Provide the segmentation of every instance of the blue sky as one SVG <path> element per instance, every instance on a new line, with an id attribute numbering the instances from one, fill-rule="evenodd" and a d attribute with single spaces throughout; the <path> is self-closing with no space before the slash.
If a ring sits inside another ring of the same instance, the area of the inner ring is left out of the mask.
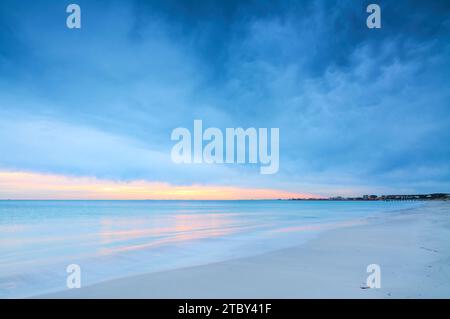
<path id="1" fill-rule="evenodd" d="M 450 3 L 446 1 L 379 1 L 382 11 L 382 29 L 370 30 L 365 26 L 367 1 L 181 1 L 160 1 L 76 1 L 82 10 L 82 30 L 71 30 L 65 27 L 67 1 L 1 1 L 0 6 L 0 171 L 31 172 L 124 181 L 142 180 L 180 185 L 211 185 L 266 188 L 321 195 L 377 193 L 450 192 Z M 171 131 L 178 126 L 191 127 L 194 119 L 202 119 L 206 127 L 280 127 L 280 169 L 277 175 L 261 176 L 258 167 L 242 165 L 176 165 L 170 161 Z"/>

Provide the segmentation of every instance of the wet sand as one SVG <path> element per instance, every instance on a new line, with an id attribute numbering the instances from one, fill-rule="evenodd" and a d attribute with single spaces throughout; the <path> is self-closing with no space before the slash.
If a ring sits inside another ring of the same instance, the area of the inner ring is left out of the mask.
<path id="1" fill-rule="evenodd" d="M 199 266 L 123 278 L 80 288 L 67 290 L 38 297 L 42 298 L 450 298 L 450 202 L 430 202 L 421 207 L 367 219 L 367 224 L 326 231 L 317 238 L 299 246 L 250 257 Z M 365 269 L 371 264 L 379 264 L 381 271 L 381 289 L 369 288 L 365 285 L 368 274 Z"/>

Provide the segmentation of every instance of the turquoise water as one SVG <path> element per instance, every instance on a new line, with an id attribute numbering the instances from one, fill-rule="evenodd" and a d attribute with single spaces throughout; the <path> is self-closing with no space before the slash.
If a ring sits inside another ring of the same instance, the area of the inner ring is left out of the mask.
<path id="1" fill-rule="evenodd" d="M 322 231 L 359 223 L 366 217 L 421 205 L 417 202 L 345 202 L 319 201 L 315 202 L 295 201 L 0 201 L 0 298 L 27 297 L 66 289 L 67 267 L 70 263 L 81 266 L 81 286 L 130 275 L 173 269 L 253 255 L 300 244 L 312 238 Z"/>

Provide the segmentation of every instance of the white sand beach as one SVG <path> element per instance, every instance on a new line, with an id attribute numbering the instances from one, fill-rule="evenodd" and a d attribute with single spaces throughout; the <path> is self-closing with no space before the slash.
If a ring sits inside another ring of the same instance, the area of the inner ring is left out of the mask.
<path id="1" fill-rule="evenodd" d="M 326 231 L 317 238 L 296 247 L 272 252 L 256 256 L 211 264 L 118 279 L 76 289 L 72 289 L 38 297 L 39 298 L 436 298 L 450 298 L 450 202 L 429 202 L 420 207 L 377 217 L 369 218 L 367 224 Z M 378 264 L 381 268 L 381 289 L 364 289 L 368 274 L 365 268 L 370 264 Z"/>

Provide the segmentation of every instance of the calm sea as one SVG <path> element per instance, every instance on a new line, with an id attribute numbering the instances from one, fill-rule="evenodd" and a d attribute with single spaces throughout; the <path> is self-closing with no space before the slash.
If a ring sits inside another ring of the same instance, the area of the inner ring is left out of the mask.
<path id="1" fill-rule="evenodd" d="M 0 201 L 0 298 L 25 297 L 66 289 L 67 265 L 76 264 L 81 267 L 81 285 L 87 285 L 106 280 L 138 274 L 179 268 L 253 255 L 301 244 L 325 230 L 357 224 L 369 216 L 386 214 L 392 211 L 417 206 L 421 204 L 408 202 L 342 202 L 320 201 L 316 202 L 294 201 Z"/>

